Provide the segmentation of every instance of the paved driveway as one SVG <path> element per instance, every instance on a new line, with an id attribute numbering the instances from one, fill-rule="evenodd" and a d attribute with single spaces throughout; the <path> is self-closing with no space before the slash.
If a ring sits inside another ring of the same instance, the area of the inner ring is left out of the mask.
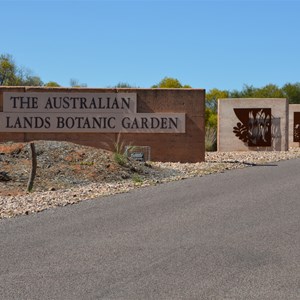
<path id="1" fill-rule="evenodd" d="M 128 193 L 86 202 L 71 206 L 49 210 L 42 213 L 0 221 L 0 299 L 208 299 L 300 299 L 300 160 L 292 160 L 267 166 L 260 166 L 145 188 Z"/>

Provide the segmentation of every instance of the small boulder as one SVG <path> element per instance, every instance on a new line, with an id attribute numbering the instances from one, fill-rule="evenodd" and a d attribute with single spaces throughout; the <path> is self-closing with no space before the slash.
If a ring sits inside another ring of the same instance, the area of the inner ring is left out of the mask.
<path id="1" fill-rule="evenodd" d="M 1 171 L 0 174 L 0 181 L 10 181 L 11 179 L 7 172 Z"/>

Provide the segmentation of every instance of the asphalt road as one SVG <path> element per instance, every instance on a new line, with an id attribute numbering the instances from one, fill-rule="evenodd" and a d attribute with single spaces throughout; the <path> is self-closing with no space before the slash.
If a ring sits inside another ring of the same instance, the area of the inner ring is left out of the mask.
<path id="1" fill-rule="evenodd" d="M 129 193 L 100 199 L 62 208 L 53 209 L 37 214 L 0 221 L 0 299 L 144 299 L 281 299 L 300 299 L 300 160 L 292 160 L 271 165 L 254 167 L 137 190 Z"/>

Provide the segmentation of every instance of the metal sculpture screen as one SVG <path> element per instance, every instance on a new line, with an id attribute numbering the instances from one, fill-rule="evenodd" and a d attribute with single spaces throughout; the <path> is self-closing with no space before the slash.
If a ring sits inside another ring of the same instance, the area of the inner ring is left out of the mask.
<path id="1" fill-rule="evenodd" d="M 250 147 L 262 147 L 271 146 L 271 108 L 235 108 L 234 110 L 235 114 L 240 121 L 233 128 L 233 132 L 236 136 Z"/>
<path id="2" fill-rule="evenodd" d="M 294 112 L 294 128 L 293 141 L 295 142 L 299 142 L 300 144 L 300 112 Z"/>

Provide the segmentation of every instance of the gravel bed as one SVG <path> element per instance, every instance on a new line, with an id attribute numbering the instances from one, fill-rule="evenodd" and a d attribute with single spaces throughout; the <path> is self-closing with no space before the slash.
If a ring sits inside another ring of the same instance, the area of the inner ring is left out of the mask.
<path id="1" fill-rule="evenodd" d="M 222 172 L 229 170 L 269 163 L 284 160 L 300 158 L 300 148 L 292 148 L 288 151 L 277 152 L 206 152 L 206 162 L 192 164 L 151 162 L 151 167 L 143 168 L 143 172 L 138 172 L 129 178 L 123 176 L 120 180 L 117 176 L 115 180 L 78 184 L 73 187 L 65 189 L 42 191 L 38 191 L 22 195 L 0 196 L 0 218 L 7 218 L 39 212 L 52 207 L 64 206 L 77 203 L 84 200 L 91 199 L 114 194 L 127 192 L 133 189 L 173 181 L 180 180 L 197 176 L 204 176 L 209 174 Z"/>

